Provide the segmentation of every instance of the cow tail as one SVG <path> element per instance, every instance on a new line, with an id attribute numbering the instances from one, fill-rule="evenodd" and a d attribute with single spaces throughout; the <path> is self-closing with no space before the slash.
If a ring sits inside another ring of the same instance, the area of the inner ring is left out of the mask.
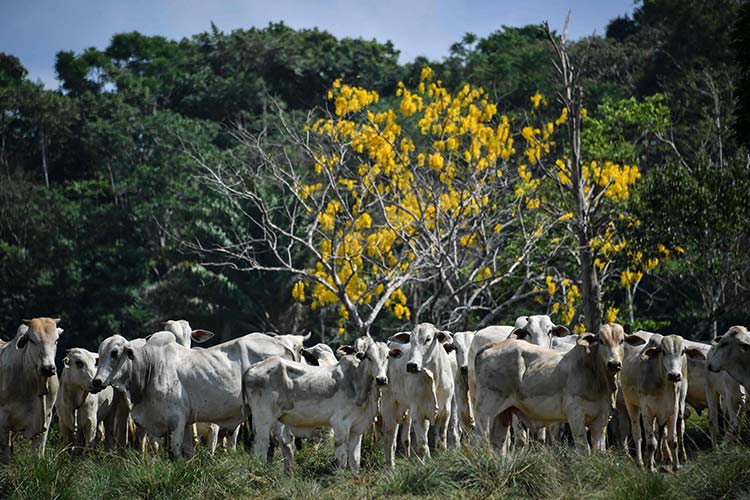
<path id="1" fill-rule="evenodd" d="M 251 454 L 252 450 L 252 435 L 253 431 L 252 422 L 252 416 L 247 399 L 246 392 L 245 376 L 252 366 L 243 373 L 241 380 L 242 403 L 240 430 L 242 434 L 242 442 L 246 452 Z"/>

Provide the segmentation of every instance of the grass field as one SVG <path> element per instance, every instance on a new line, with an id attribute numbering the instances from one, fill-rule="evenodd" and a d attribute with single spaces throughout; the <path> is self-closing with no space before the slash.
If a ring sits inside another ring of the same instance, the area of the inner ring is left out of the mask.
<path id="1" fill-rule="evenodd" d="M 56 436 L 52 436 L 46 459 L 36 462 L 27 443 L 18 441 L 13 462 L 0 467 L 0 498 L 34 499 L 154 499 L 295 498 L 311 500 L 321 498 L 365 498 L 386 497 L 575 499 L 579 498 L 656 499 L 750 499 L 750 447 L 729 446 L 713 452 L 702 448 L 708 444 L 701 420 L 691 420 L 688 431 L 689 462 L 679 473 L 662 472 L 651 474 L 638 469 L 626 454 L 613 451 L 586 456 L 578 454 L 570 447 L 547 448 L 536 445 L 501 458 L 483 445 L 471 443 L 463 449 L 437 453 L 424 463 L 416 459 L 399 459 L 395 472 L 385 470 L 382 449 L 378 441 L 365 440 L 363 451 L 363 470 L 357 474 L 333 469 L 333 445 L 329 442 L 308 443 L 296 455 L 296 470 L 292 476 L 284 475 L 279 452 L 273 465 L 265 466 L 240 449 L 231 454 L 218 451 L 212 458 L 202 447 L 193 459 L 172 463 L 162 454 L 156 457 L 144 457 L 133 451 L 121 455 L 96 450 L 83 457 L 73 457 L 55 447 Z"/>

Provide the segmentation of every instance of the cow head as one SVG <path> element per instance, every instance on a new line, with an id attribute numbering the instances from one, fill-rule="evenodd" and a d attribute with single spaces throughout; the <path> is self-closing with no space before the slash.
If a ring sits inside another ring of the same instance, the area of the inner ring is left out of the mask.
<path id="1" fill-rule="evenodd" d="M 708 354 L 708 361 L 707 366 L 710 371 L 715 372 L 726 371 L 732 374 L 745 370 L 750 360 L 750 334 L 746 328 L 742 326 L 732 326 L 725 334 L 715 337 L 712 342 L 712 346 Z"/>
<path id="2" fill-rule="evenodd" d="M 389 384 L 387 375 L 389 352 L 387 345 L 381 342 L 375 342 L 370 336 L 364 336 L 355 340 L 352 346 L 347 345 L 339 347 L 338 352 L 345 355 L 354 355 L 362 363 L 367 363 L 371 375 L 374 379 L 377 385 L 382 386 Z"/>
<path id="3" fill-rule="evenodd" d="M 43 377 L 51 377 L 56 374 L 55 362 L 56 350 L 59 337 L 64 331 L 56 325 L 61 320 L 58 318 L 36 318 L 24 321 L 26 328 L 19 328 L 16 338 L 16 348 L 24 350 L 27 357 L 32 360 L 39 374 Z"/>
<path id="4" fill-rule="evenodd" d="M 99 360 L 97 371 L 91 383 L 90 393 L 98 393 L 106 387 L 111 385 L 120 389 L 123 385 L 123 366 L 131 361 L 134 357 L 134 352 L 128 341 L 123 336 L 115 335 L 104 340 L 100 345 L 98 354 Z"/>
<path id="5" fill-rule="evenodd" d="M 675 335 L 662 336 L 658 334 L 654 334 L 646 345 L 641 354 L 641 359 L 646 360 L 659 360 L 662 371 L 666 376 L 667 380 L 673 383 L 677 383 L 681 381 L 683 377 L 683 369 L 686 363 L 686 356 L 705 359 L 704 353 L 699 349 L 686 346 L 682 337 Z"/>
<path id="6" fill-rule="evenodd" d="M 600 360 L 607 368 L 611 374 L 617 374 L 622 368 L 622 362 L 624 355 L 624 350 L 625 334 L 622 326 L 615 323 L 601 325 L 598 334 L 586 333 L 582 334 L 577 341 L 578 344 L 583 346 L 592 352 L 595 351 Z"/>
<path id="7" fill-rule="evenodd" d="M 410 356 L 406 366 L 407 372 L 414 373 L 421 372 L 426 364 L 435 356 L 439 348 L 444 351 L 444 346 L 453 342 L 452 336 L 449 332 L 440 330 L 434 325 L 430 323 L 421 323 L 415 327 L 413 331 L 408 335 L 410 346 Z M 391 337 L 391 341 L 397 341 L 406 337 L 404 332 Z"/>
<path id="8" fill-rule="evenodd" d="M 65 367 L 66 379 L 67 382 L 88 392 L 97 370 L 98 358 L 98 354 L 89 351 L 81 348 L 74 348 L 66 351 L 66 355 L 63 361 Z"/>
<path id="9" fill-rule="evenodd" d="M 458 332 L 453 334 L 453 344 L 456 355 L 456 359 L 460 372 L 464 375 L 468 375 L 468 353 L 474 336 L 474 332 L 467 331 L 469 332 Z"/>
<path id="10" fill-rule="evenodd" d="M 302 357 L 309 365 L 320 366 L 331 366 L 336 364 L 337 360 L 332 349 L 326 344 L 319 343 L 311 347 L 302 349 L 301 352 Z"/>
<path id="11" fill-rule="evenodd" d="M 174 334 L 177 343 L 186 347 L 191 347 L 191 341 L 195 341 L 197 343 L 201 343 L 205 342 L 214 336 L 214 333 L 207 330 L 199 329 L 193 330 L 187 320 L 169 320 L 161 324 L 165 330 Z"/>
<path id="12" fill-rule="evenodd" d="M 545 315 L 536 315 L 532 316 L 522 316 L 517 319 L 513 330 L 508 337 L 510 338 L 525 340 L 533 344 L 545 347 L 551 347 L 551 340 L 553 336 L 563 336 L 570 335 L 569 329 L 562 325 L 558 325 L 554 324 L 549 316 Z"/>

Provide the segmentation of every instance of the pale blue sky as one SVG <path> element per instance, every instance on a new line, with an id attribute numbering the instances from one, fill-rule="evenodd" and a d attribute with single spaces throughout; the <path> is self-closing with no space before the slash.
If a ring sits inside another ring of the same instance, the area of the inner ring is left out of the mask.
<path id="1" fill-rule="evenodd" d="M 381 41 L 391 40 L 401 52 L 401 62 L 409 61 L 420 54 L 436 60 L 447 55 L 449 47 L 468 31 L 483 37 L 504 25 L 520 26 L 548 20 L 553 28 L 561 29 L 567 12 L 571 11 L 570 36 L 577 38 L 594 33 L 603 34 L 607 22 L 615 16 L 632 13 L 634 0 L 384 0 L 361 2 L 350 0 L 215 0 L 0 0 L 0 51 L 19 56 L 33 80 L 41 79 L 48 87 L 57 88 L 54 70 L 54 54 L 60 50 L 80 51 L 88 47 L 106 48 L 113 34 L 132 31 L 178 39 L 208 30 L 212 21 L 224 32 L 239 28 L 264 27 L 270 22 L 282 21 L 294 28 L 320 28 L 340 37 L 359 37 Z"/>

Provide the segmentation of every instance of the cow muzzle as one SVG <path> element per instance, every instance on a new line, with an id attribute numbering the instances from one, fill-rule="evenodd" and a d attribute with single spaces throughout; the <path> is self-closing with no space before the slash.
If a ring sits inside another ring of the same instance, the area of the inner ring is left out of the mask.
<path id="1" fill-rule="evenodd" d="M 375 378 L 377 385 L 382 386 L 384 386 L 388 384 L 388 378 L 385 376 L 379 376 Z"/>
<path id="2" fill-rule="evenodd" d="M 680 373 L 675 372 L 671 372 L 669 373 L 668 374 L 668 380 L 671 382 L 680 382 L 682 379 L 682 374 Z"/>
<path id="3" fill-rule="evenodd" d="M 409 362 L 408 364 L 407 362 L 406 368 L 407 372 L 414 373 L 420 372 L 417 363 L 413 362 Z"/>
<path id="4" fill-rule="evenodd" d="M 53 365 L 44 365 L 40 368 L 40 372 L 42 376 L 46 377 L 50 377 L 56 374 L 56 367 Z"/>
<path id="5" fill-rule="evenodd" d="M 622 363 L 620 361 L 612 360 L 607 363 L 607 366 L 610 372 L 615 373 L 619 372 L 620 371 L 622 367 Z"/>
<path id="6" fill-rule="evenodd" d="M 91 383 L 91 387 L 89 392 L 93 394 L 97 394 L 99 392 L 104 389 L 104 384 L 102 380 L 97 378 L 94 378 Z"/>

